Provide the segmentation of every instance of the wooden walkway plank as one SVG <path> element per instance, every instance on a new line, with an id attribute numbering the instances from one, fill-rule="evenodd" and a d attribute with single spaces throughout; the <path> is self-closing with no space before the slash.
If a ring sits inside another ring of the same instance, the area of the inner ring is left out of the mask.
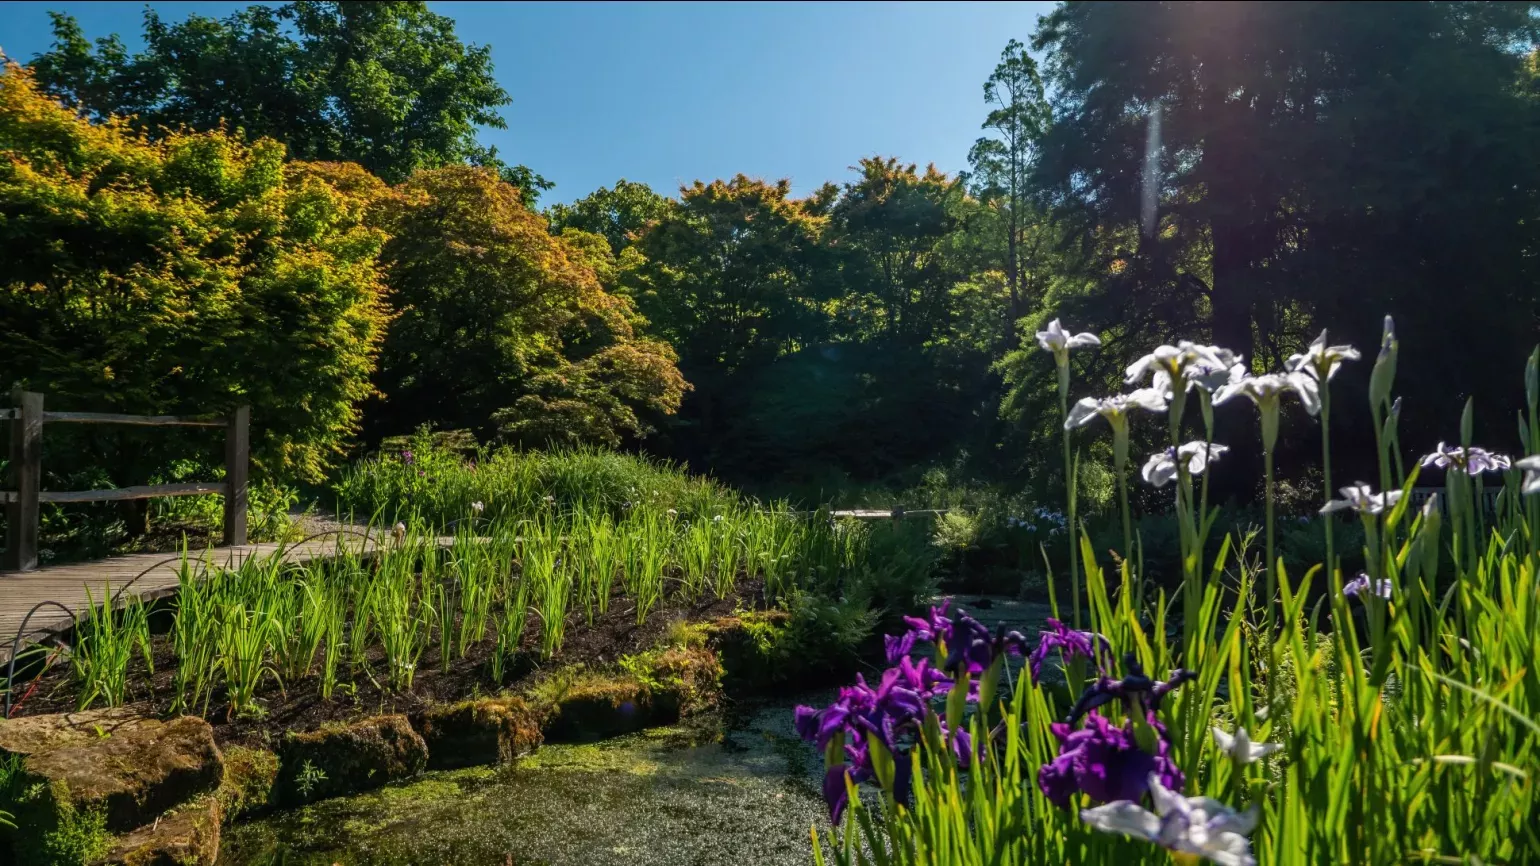
<path id="1" fill-rule="evenodd" d="M 99 604 L 107 594 L 116 595 L 125 584 L 134 581 L 123 597 L 131 595 L 148 600 L 167 596 L 179 586 L 181 554 L 147 553 L 115 557 L 99 561 L 53 566 L 25 572 L 0 572 L 0 665 L 9 662 L 12 642 L 28 614 L 38 605 L 52 600 L 78 615 L 85 612 L 91 600 Z M 283 553 L 286 562 L 300 563 L 333 556 L 341 549 L 356 555 L 369 555 L 394 542 L 391 536 L 377 531 L 366 538 L 360 533 L 329 534 L 297 544 L 264 543 L 188 551 L 187 560 L 206 572 L 233 570 L 246 561 Z M 74 618 L 50 604 L 32 615 L 19 644 L 22 649 L 66 630 L 74 624 Z M 451 540 L 439 539 L 441 546 Z"/>

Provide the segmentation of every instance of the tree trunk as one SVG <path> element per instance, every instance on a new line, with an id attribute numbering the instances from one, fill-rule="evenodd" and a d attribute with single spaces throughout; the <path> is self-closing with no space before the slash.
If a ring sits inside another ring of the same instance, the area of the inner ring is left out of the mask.
<path id="1" fill-rule="evenodd" d="M 1238 221 L 1216 221 L 1211 228 L 1213 243 L 1213 279 L 1210 292 L 1212 343 L 1243 356 L 1250 370 L 1253 359 L 1253 299 L 1249 284 L 1251 262 L 1246 227 Z M 1230 447 L 1227 471 L 1216 473 L 1213 481 L 1218 500 L 1231 497 L 1250 502 L 1261 468 L 1259 428 L 1257 410 L 1242 398 L 1215 409 L 1215 440 Z"/>

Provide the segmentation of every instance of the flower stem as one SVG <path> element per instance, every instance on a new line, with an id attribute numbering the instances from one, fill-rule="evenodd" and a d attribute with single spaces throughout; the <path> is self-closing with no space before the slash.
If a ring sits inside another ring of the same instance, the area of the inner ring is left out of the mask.
<path id="1" fill-rule="evenodd" d="M 1269 664 L 1267 682 L 1268 709 L 1272 712 L 1276 680 L 1278 675 L 1276 647 L 1274 597 L 1276 589 L 1274 538 L 1274 460 L 1272 447 L 1264 447 L 1266 541 L 1265 618 L 1265 639 L 1269 648 Z"/>
<path id="2" fill-rule="evenodd" d="M 1119 460 L 1116 470 L 1118 481 L 1123 525 L 1124 547 L 1124 555 L 1125 561 L 1132 562 L 1133 552 L 1130 511 L 1125 466 L 1123 462 Z"/>
<path id="3" fill-rule="evenodd" d="M 1321 417 L 1324 499 L 1330 502 L 1333 492 L 1330 447 L 1330 403 L 1329 388 L 1324 385 L 1321 389 Z M 1340 591 L 1336 574 L 1334 551 L 1334 518 L 1332 514 L 1323 515 L 1325 527 L 1326 563 L 1328 578 L 1334 592 Z"/>
<path id="4" fill-rule="evenodd" d="M 1081 629 L 1080 596 L 1078 566 L 1078 555 L 1077 502 L 1075 470 L 1071 457 L 1070 432 L 1067 428 L 1062 433 L 1064 469 L 1066 489 L 1069 548 L 1069 565 L 1074 629 Z M 1059 392 L 1061 417 L 1067 419 L 1067 375 L 1061 373 L 1059 380 Z"/>

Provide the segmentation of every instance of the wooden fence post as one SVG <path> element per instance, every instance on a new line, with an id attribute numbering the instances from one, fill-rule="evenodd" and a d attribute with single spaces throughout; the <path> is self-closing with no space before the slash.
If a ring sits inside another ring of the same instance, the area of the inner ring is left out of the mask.
<path id="1" fill-rule="evenodd" d="M 11 393 L 18 414 L 12 423 L 10 454 L 10 474 L 15 495 L 7 505 L 7 551 L 4 569 L 14 571 L 29 571 L 38 568 L 39 500 L 42 448 L 43 394 L 16 389 Z"/>
<path id="2" fill-rule="evenodd" d="M 243 406 L 233 410 L 228 419 L 225 457 L 226 469 L 226 490 L 224 508 L 224 540 L 226 545 L 245 545 L 247 541 L 247 528 L 250 406 Z"/>

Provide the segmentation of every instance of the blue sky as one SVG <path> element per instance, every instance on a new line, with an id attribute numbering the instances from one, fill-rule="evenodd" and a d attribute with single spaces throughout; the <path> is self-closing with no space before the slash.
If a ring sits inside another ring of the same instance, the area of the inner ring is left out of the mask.
<path id="1" fill-rule="evenodd" d="M 431 6 L 456 20 L 460 39 L 492 47 L 496 76 L 514 101 L 503 110 L 510 128 L 482 133 L 508 160 L 525 163 L 558 185 L 541 202 L 570 201 L 624 176 L 672 195 L 681 183 L 744 173 L 767 178 L 789 177 L 799 195 L 827 180 L 844 181 L 859 157 L 877 154 L 956 171 L 963 168 L 983 117 L 982 86 L 1009 38 L 1028 41 L 1038 18 L 1053 3 L 526 3 L 438 2 Z M 48 9 L 75 14 L 90 39 L 117 31 L 131 48 L 138 48 L 142 5 L 130 2 L 0 2 L 0 50 L 23 61 L 49 46 Z M 149 3 L 170 21 L 195 13 L 220 17 L 249 4 L 218 2 Z"/>

